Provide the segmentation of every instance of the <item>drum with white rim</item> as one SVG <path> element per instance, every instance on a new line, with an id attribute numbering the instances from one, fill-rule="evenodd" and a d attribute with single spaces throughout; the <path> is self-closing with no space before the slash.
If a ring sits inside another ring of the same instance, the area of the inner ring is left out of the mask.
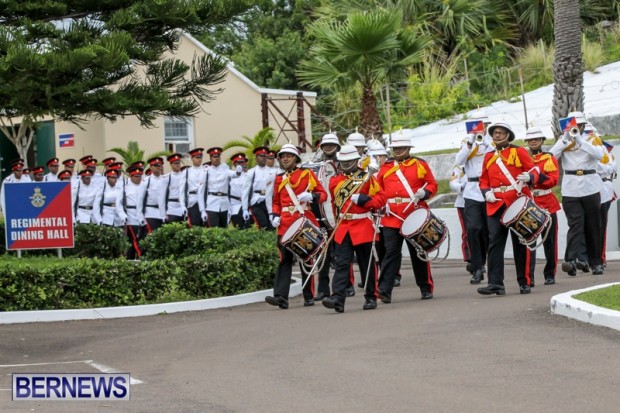
<path id="1" fill-rule="evenodd" d="M 501 223 L 515 232 L 523 241 L 526 245 L 534 243 L 536 239 L 550 223 L 550 216 L 547 211 L 535 204 L 533 200 L 526 196 L 520 196 L 505 210 L 501 218 Z"/>
<path id="2" fill-rule="evenodd" d="M 423 208 L 418 208 L 411 213 L 403 222 L 400 231 L 402 236 L 414 242 L 422 248 L 427 254 L 439 248 L 446 238 L 448 231 L 444 222 L 433 214 L 429 209 Z"/>
<path id="3" fill-rule="evenodd" d="M 320 250 L 326 240 L 324 235 L 320 228 L 313 224 L 310 220 L 305 217 L 301 217 L 294 221 L 281 238 L 281 244 L 287 249 L 298 256 L 304 261 L 308 261 L 314 257 Z"/>

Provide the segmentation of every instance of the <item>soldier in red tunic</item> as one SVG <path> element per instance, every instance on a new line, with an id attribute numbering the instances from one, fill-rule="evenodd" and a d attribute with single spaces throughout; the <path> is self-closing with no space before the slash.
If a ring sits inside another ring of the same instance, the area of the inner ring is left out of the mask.
<path id="1" fill-rule="evenodd" d="M 423 159 L 411 157 L 410 150 L 412 146 L 410 138 L 396 135 L 389 146 L 393 149 L 395 160 L 387 162 L 381 166 L 377 179 L 384 192 L 387 201 L 386 208 L 386 214 L 381 221 L 385 252 L 381 265 L 378 296 L 385 303 L 390 303 L 394 280 L 400 268 L 402 259 L 402 245 L 404 238 L 400 231 L 403 222 L 411 212 L 419 208 L 429 208 L 425 201 L 433 196 L 437 190 L 437 184 L 429 166 Z M 415 248 L 407 242 L 417 286 L 420 288 L 422 300 L 432 299 L 434 286 L 429 262 L 421 260 L 417 255 Z"/>
<path id="2" fill-rule="evenodd" d="M 324 202 L 327 198 L 327 194 L 315 174 L 309 169 L 298 168 L 297 164 L 301 162 L 299 151 L 293 144 L 284 144 L 278 154 L 279 163 L 284 172 L 277 175 L 274 184 L 271 223 L 277 230 L 280 259 L 278 269 L 274 281 L 274 296 L 266 296 L 265 301 L 270 304 L 284 309 L 288 309 L 288 300 L 290 284 L 292 275 L 293 253 L 281 244 L 282 237 L 293 223 L 304 216 L 318 227 L 318 222 L 311 210 L 310 203 L 315 202 Z M 312 278 L 303 289 L 304 306 L 314 306 L 314 286 Z M 303 281 L 308 276 L 302 268 L 302 275 Z"/>
<path id="3" fill-rule="evenodd" d="M 515 139 L 515 135 L 508 124 L 499 121 L 489 128 L 496 150 L 485 155 L 480 180 L 480 188 L 485 197 L 489 231 L 488 270 L 488 286 L 479 288 L 478 293 L 485 295 L 505 295 L 504 278 L 504 251 L 509 229 L 501 223 L 502 214 L 514 201 L 522 195 L 531 197 L 530 189 L 526 184 L 530 182 L 535 183 L 539 182 L 539 176 L 527 149 L 509 144 Z M 518 280 L 521 295 L 531 293 L 530 282 L 530 252 L 524 245 L 520 244 L 517 235 L 510 231 Z"/>
<path id="4" fill-rule="evenodd" d="M 544 253 L 545 251 L 546 264 L 543 271 L 545 285 L 555 284 L 555 278 L 558 259 L 558 246 L 557 242 L 558 232 L 558 224 L 557 213 L 561 208 L 560 204 L 552 190 L 559 182 L 559 168 L 557 159 L 550 153 L 541 151 L 543 143 L 546 139 L 540 128 L 536 127 L 527 129 L 525 140 L 530 150 L 535 165 L 538 169 L 540 176 L 539 180 L 531 186 L 535 203 L 549 212 L 551 217 L 550 227 L 547 237 L 543 243 Z M 534 268 L 536 257 L 536 251 L 532 251 L 531 256 L 531 286 L 534 287 Z"/>
<path id="5" fill-rule="evenodd" d="M 378 270 L 373 253 L 373 242 L 377 241 L 378 235 L 372 220 L 371 210 L 382 208 L 385 204 L 385 197 L 378 183 L 371 173 L 358 168 L 358 162 L 361 157 L 355 147 L 351 145 L 344 145 L 338 153 L 337 157 L 342 173 L 331 178 L 329 186 L 338 220 L 333 240 L 335 244 L 333 262 L 336 269 L 332 279 L 332 295 L 323 299 L 323 305 L 338 312 L 343 312 L 347 295 L 346 290 L 349 283 L 349 270 L 354 254 L 357 256 L 360 273 L 365 286 L 365 302 L 363 306 L 364 311 L 377 308 L 377 294 L 376 290 Z"/>

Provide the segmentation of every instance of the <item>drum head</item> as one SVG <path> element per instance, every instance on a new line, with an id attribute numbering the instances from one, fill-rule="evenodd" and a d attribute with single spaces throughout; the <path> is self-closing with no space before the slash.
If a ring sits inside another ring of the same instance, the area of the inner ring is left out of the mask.
<path id="1" fill-rule="evenodd" d="M 521 196 L 514 201 L 505 211 L 503 215 L 501 220 L 504 225 L 508 225 L 516 219 L 524 209 L 528 201 L 528 198 L 524 196 Z"/>
<path id="2" fill-rule="evenodd" d="M 414 234 L 418 232 L 428 220 L 431 212 L 424 208 L 420 208 L 413 211 L 404 221 L 401 228 L 401 232 L 405 237 L 409 237 Z"/>
<path id="3" fill-rule="evenodd" d="M 283 235 L 281 240 L 282 244 L 285 244 L 286 242 L 291 240 L 299 230 L 303 227 L 304 223 L 305 217 L 301 217 L 294 221 Z"/>

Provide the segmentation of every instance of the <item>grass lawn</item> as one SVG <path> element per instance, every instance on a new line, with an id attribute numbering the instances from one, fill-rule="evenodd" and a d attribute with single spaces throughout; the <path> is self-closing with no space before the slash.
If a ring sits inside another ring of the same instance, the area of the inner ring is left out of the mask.
<path id="1" fill-rule="evenodd" d="M 574 298 L 594 305 L 601 307 L 620 311 L 620 285 L 615 285 L 607 288 L 599 289 L 578 294 L 572 297 Z"/>

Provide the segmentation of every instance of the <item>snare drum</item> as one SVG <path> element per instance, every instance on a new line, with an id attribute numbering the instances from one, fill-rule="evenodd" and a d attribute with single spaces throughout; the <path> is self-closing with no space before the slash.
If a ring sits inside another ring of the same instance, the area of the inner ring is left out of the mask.
<path id="1" fill-rule="evenodd" d="M 413 211 L 403 222 L 400 231 L 402 236 L 414 242 L 422 248 L 427 254 L 439 248 L 446 238 L 448 232 L 445 223 L 431 213 L 431 211 L 425 208 L 420 208 Z"/>
<path id="2" fill-rule="evenodd" d="M 504 212 L 501 218 L 501 223 L 505 226 L 512 229 L 528 244 L 533 243 L 550 222 L 550 215 L 543 209 L 534 203 L 532 199 L 525 196 L 521 196 L 514 201 Z"/>
<path id="3" fill-rule="evenodd" d="M 304 261 L 310 260 L 313 256 L 317 254 L 326 240 L 322 231 L 309 220 L 305 217 L 301 217 L 294 221 L 281 238 L 281 244 L 287 249 L 298 256 Z"/>

